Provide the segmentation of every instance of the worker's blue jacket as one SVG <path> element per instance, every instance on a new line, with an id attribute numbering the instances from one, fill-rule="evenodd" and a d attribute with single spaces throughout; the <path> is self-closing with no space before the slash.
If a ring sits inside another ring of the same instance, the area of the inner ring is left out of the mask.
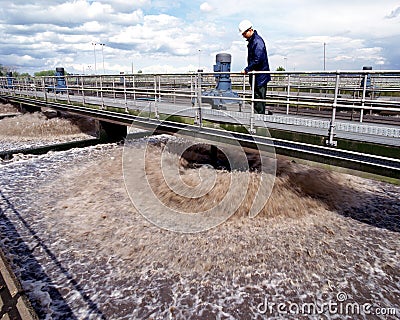
<path id="1" fill-rule="evenodd" d="M 247 59 L 248 65 L 245 69 L 246 74 L 251 71 L 270 71 L 268 59 L 267 52 L 264 40 L 259 36 L 255 29 L 253 35 L 248 40 L 248 54 Z M 265 86 L 271 79 L 270 74 L 257 74 L 255 78 L 256 84 L 257 87 Z M 252 80 L 252 76 L 250 76 L 250 83 Z"/>

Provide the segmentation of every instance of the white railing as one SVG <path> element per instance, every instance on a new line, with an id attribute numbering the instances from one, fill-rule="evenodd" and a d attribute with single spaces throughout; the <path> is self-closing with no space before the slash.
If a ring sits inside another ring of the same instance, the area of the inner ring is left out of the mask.
<path id="1" fill-rule="evenodd" d="M 358 122 L 363 122 L 365 113 L 382 112 L 400 115 L 400 71 L 380 71 L 365 70 L 361 71 L 270 72 L 272 79 L 268 86 L 267 100 L 256 100 L 252 89 L 249 85 L 249 77 L 254 77 L 258 72 L 253 72 L 248 75 L 229 73 L 232 91 L 235 95 L 224 96 L 227 92 L 214 92 L 214 96 L 209 94 L 216 86 L 216 76 L 227 75 L 228 73 L 208 73 L 204 72 L 180 74 L 130 74 L 108 75 L 70 75 L 21 78 L 9 77 L 0 77 L 0 92 L 8 94 L 34 97 L 37 99 L 74 101 L 84 105 L 95 102 L 103 109 L 109 101 L 122 101 L 126 111 L 146 100 L 157 118 L 159 114 L 159 105 L 163 103 L 174 105 L 191 105 L 195 110 L 195 122 L 201 126 L 203 109 L 226 109 L 230 111 L 248 113 L 250 132 L 255 132 L 254 126 L 256 119 L 252 105 L 258 101 L 264 101 L 268 109 L 278 109 L 287 115 L 295 114 L 301 110 L 313 110 L 316 116 L 323 112 L 328 112 L 330 119 L 328 135 L 328 144 L 333 145 L 336 125 L 336 116 L 339 109 L 357 114 Z"/>

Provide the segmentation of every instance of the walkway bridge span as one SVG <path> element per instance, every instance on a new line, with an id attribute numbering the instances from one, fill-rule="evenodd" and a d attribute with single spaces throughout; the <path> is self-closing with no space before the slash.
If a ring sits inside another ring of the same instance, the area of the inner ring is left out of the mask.
<path id="1" fill-rule="evenodd" d="M 399 179 L 400 170 L 400 127 L 399 123 L 400 109 L 400 71 L 376 72 L 353 72 L 272 72 L 272 80 L 269 85 L 266 106 L 273 114 L 255 114 L 252 107 L 256 100 L 248 82 L 255 74 L 246 75 L 231 73 L 232 87 L 238 97 L 224 98 L 221 91 L 221 104 L 210 105 L 204 92 L 215 87 L 216 73 L 170 74 L 92 75 L 64 75 L 65 86 L 56 87 L 60 80 L 56 77 L 14 78 L 0 78 L 0 96 L 3 100 L 31 107 L 49 107 L 61 111 L 83 115 L 114 124 L 125 126 L 135 125 L 155 131 L 172 132 L 179 130 L 211 138 L 234 139 L 250 146 L 256 141 L 258 145 L 274 146 L 278 153 L 385 175 Z M 350 141 L 353 145 L 373 145 L 374 152 L 361 152 L 341 147 L 342 141 Z M 229 127 L 229 138 L 225 132 Z M 285 133 L 280 136 L 277 132 Z"/>

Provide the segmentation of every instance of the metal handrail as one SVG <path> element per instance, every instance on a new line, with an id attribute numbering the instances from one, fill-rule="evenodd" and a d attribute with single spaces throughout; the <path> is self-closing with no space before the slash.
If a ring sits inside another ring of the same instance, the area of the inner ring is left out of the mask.
<path id="1" fill-rule="evenodd" d="M 229 102 L 238 103 L 238 111 L 242 112 L 246 102 L 252 105 L 258 101 L 265 101 L 268 106 L 275 105 L 282 105 L 286 107 L 286 114 L 290 114 L 292 106 L 325 109 L 331 110 L 331 122 L 328 143 L 334 145 L 335 116 L 337 108 L 356 110 L 360 111 L 360 122 L 363 122 L 364 111 L 388 111 L 400 114 L 400 70 L 383 71 L 379 70 L 364 70 L 352 71 L 286 71 L 252 72 L 247 75 L 233 72 L 205 72 L 174 74 L 123 74 L 95 75 L 65 75 L 66 88 L 57 88 L 57 76 L 51 76 L 20 78 L 0 77 L 0 91 L 13 95 L 33 96 L 37 99 L 45 99 L 62 100 L 64 94 L 69 103 L 71 95 L 81 96 L 81 102 L 84 106 L 93 97 L 99 98 L 101 107 L 105 107 L 105 99 L 111 98 L 115 99 L 120 98 L 124 100 L 125 111 L 128 111 L 128 101 L 148 100 L 150 109 L 154 107 L 155 114 L 158 115 L 158 103 L 165 101 L 176 104 L 181 100 L 191 104 L 197 111 L 198 125 L 202 125 L 201 109 L 206 107 L 202 100 L 207 97 L 203 94 L 205 90 L 212 89 L 215 85 L 215 76 L 229 74 L 232 82 L 232 90 L 238 93 L 238 97 L 228 97 Z M 267 73 L 271 74 L 272 79 L 268 86 L 267 100 L 255 99 L 253 91 L 249 84 L 249 78 L 261 73 Z M 251 114 L 249 122 L 250 131 L 254 132 L 254 119 L 253 108 L 250 108 Z"/>

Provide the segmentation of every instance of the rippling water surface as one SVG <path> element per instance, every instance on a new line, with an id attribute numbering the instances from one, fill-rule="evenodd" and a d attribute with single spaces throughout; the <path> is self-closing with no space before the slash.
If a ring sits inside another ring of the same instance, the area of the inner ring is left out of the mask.
<path id="1" fill-rule="evenodd" d="M 328 302 L 365 304 L 396 309 L 400 315 L 400 264 L 399 187 L 309 168 L 282 160 L 278 167 L 277 176 L 271 196 L 263 211 L 254 219 L 248 219 L 245 210 L 239 211 L 224 223 L 208 231 L 194 234 L 181 234 L 160 229 L 149 222 L 134 208 L 125 189 L 122 173 L 122 146 L 106 145 L 49 154 L 24 161 L 6 164 L 0 167 L 1 244 L 41 319 L 261 319 L 266 316 L 279 319 L 278 304 L 282 304 L 287 308 L 313 302 L 317 305 Z M 324 309 L 324 315 L 329 318 L 344 319 L 343 315 Z M 286 314 L 285 318 L 299 319 L 299 315 Z M 347 318 L 364 318 L 357 314 Z M 189 169 L 181 168 L 184 176 Z M 302 315 L 313 319 L 315 315 Z"/>

